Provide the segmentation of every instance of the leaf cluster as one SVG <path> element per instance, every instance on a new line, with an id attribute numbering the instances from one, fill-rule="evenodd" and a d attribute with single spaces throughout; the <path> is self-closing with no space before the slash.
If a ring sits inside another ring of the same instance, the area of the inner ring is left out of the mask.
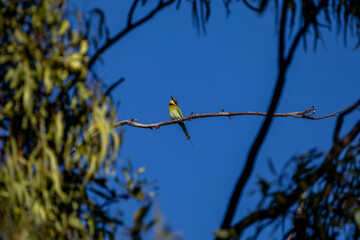
<path id="1" fill-rule="evenodd" d="M 347 45 L 347 37 L 349 33 L 357 38 L 357 43 L 354 48 L 360 47 L 360 2 L 356 0 L 349 0 L 345 1 L 339 0 L 255 0 L 251 1 L 247 0 L 223 0 L 223 2 L 227 15 L 230 15 L 233 7 L 234 9 L 235 2 L 242 2 L 247 8 L 260 14 L 263 14 L 268 9 L 272 7 L 275 11 L 275 23 L 278 27 L 280 24 L 280 10 L 282 5 L 285 5 L 290 15 L 287 25 L 291 33 L 299 32 L 310 20 L 311 31 L 307 31 L 303 40 L 305 50 L 307 47 L 306 36 L 313 34 L 314 38 L 314 49 L 317 46 L 318 40 L 322 40 L 322 29 L 326 29 L 330 30 L 335 29 L 337 34 L 343 33 L 344 44 Z M 211 1 L 205 0 L 191 0 L 190 2 L 192 6 L 192 17 L 194 25 L 200 33 L 201 28 L 205 34 L 206 32 L 206 23 L 209 21 L 211 13 Z M 181 5 L 182 0 L 177 0 L 177 8 Z"/>
<path id="2" fill-rule="evenodd" d="M 63 0 L 34 0 L 32 1 L 0 1 L 0 148 L 0 235 L 6 239 L 32 239 L 101 238 L 114 232 L 117 226 L 121 224 L 119 217 L 98 206 L 88 187 L 102 180 L 104 175 L 112 171 L 121 139 L 118 131 L 111 126 L 115 119 L 115 110 L 109 98 L 99 98 L 87 67 L 89 59 L 89 43 L 82 25 L 82 14 L 76 14 L 74 20 L 70 20 L 70 11 Z M 103 182 L 103 189 L 108 189 L 107 180 Z M 101 194 L 97 194 L 99 198 L 104 198 Z M 77 152 L 72 151 L 77 146 Z"/>

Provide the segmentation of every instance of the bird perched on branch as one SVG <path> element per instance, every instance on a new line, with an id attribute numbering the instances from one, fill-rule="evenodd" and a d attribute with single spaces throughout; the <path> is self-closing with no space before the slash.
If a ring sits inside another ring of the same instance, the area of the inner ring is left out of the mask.
<path id="1" fill-rule="evenodd" d="M 179 119 L 179 118 L 183 118 L 183 115 L 180 108 L 178 106 L 177 100 L 175 99 L 171 96 L 171 100 L 169 104 L 169 114 L 172 120 Z M 184 122 L 179 122 L 178 124 L 180 125 L 185 134 L 187 139 L 189 140 L 190 138 L 190 136 L 187 131 L 185 126 Z"/>

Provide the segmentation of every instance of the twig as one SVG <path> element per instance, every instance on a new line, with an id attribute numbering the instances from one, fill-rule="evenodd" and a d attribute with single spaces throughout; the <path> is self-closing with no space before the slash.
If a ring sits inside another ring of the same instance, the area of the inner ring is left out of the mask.
<path id="1" fill-rule="evenodd" d="M 256 12 L 261 13 L 260 11 L 262 11 L 260 9 L 253 6 L 246 0 L 243 0 L 243 3 L 250 9 Z"/>
<path id="2" fill-rule="evenodd" d="M 227 117 L 244 115 L 248 115 L 267 116 L 267 113 L 261 112 L 224 112 L 222 111 L 217 113 L 193 114 L 183 118 L 169 121 L 165 121 L 157 123 L 150 124 L 146 124 L 136 123 L 137 119 L 133 119 L 125 120 L 118 122 L 114 123 L 114 127 L 118 127 L 122 126 L 127 125 L 140 128 L 157 129 L 162 126 L 174 124 L 184 121 L 189 121 L 193 119 L 213 117 Z M 332 114 L 320 117 L 311 117 L 315 112 L 314 106 L 306 110 L 297 112 L 285 113 L 274 113 L 272 117 L 290 117 L 306 119 L 314 120 L 318 120 L 327 118 L 335 116 L 340 113 L 352 107 L 353 106 L 349 106 L 343 109 Z"/>
<path id="3" fill-rule="evenodd" d="M 336 126 L 334 131 L 333 140 L 334 143 L 339 143 L 339 137 L 340 129 L 342 125 L 344 116 L 348 114 L 353 111 L 356 107 L 360 106 L 360 100 L 358 100 L 353 106 L 349 106 L 347 110 L 342 112 L 339 117 L 338 117 Z"/>
<path id="4" fill-rule="evenodd" d="M 110 95 L 111 91 L 113 91 L 117 86 L 123 82 L 124 82 L 125 79 L 123 78 L 121 78 L 112 84 L 110 86 L 106 91 L 101 100 L 101 104 L 105 101 L 106 97 L 108 97 Z"/>
<path id="5" fill-rule="evenodd" d="M 110 47 L 121 38 L 131 31 L 151 18 L 157 13 L 161 10 L 173 3 L 176 0 L 170 0 L 166 2 L 165 2 L 161 0 L 156 8 L 155 8 L 144 17 L 138 20 L 134 23 L 130 22 L 132 21 L 133 14 L 135 10 L 136 3 L 134 2 L 130 10 L 130 12 L 128 18 L 128 22 L 126 27 L 112 38 L 107 41 L 103 46 L 101 46 L 91 58 L 89 62 L 88 68 L 90 69 L 95 62 L 105 50 L 106 50 Z"/>
<path id="6" fill-rule="evenodd" d="M 132 24 L 132 18 L 135 11 L 136 6 L 138 2 L 138 0 L 134 0 L 134 1 L 130 9 L 128 16 L 127 27 L 130 27 Z"/>
<path id="7" fill-rule="evenodd" d="M 341 113 L 339 117 L 338 118 L 335 129 L 333 139 L 333 146 L 331 150 L 328 154 L 325 161 L 326 163 L 331 161 L 332 159 L 336 159 L 344 148 L 352 141 L 353 141 L 360 131 L 360 121 L 357 122 L 357 123 L 349 133 L 341 139 L 339 139 L 339 135 L 343 122 L 343 118 L 348 114 L 355 110 L 360 104 L 360 99 L 357 103 L 352 106 L 348 107 L 348 110 Z"/>
<path id="8" fill-rule="evenodd" d="M 105 96 L 109 96 L 112 90 L 117 87 L 117 86 L 123 82 L 124 82 L 125 79 L 123 77 L 121 78 L 111 85 L 110 86 L 106 91 L 104 95 Z"/>

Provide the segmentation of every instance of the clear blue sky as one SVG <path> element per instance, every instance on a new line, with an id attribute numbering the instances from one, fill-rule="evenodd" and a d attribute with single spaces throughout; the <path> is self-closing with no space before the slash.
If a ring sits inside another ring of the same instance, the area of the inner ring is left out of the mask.
<path id="1" fill-rule="evenodd" d="M 103 55 L 104 64 L 97 64 L 96 68 L 108 85 L 123 76 L 127 80 L 111 93 L 115 101 L 119 101 L 118 116 L 119 120 L 135 118 L 141 123 L 153 123 L 169 120 L 168 105 L 171 94 L 177 99 L 184 114 L 226 111 L 267 111 L 276 78 L 277 66 L 277 40 L 274 22 L 274 10 L 272 6 L 261 17 L 240 3 L 233 3 L 232 13 L 228 19 L 221 1 L 212 1 L 212 10 L 206 36 L 197 34 L 191 20 L 191 6 L 184 0 L 181 9 L 176 11 L 174 6 L 164 10 L 147 23 L 126 36 Z M 121 149 L 122 159 L 130 158 L 136 167 L 147 166 L 145 176 L 150 180 L 157 180 L 158 192 L 157 201 L 168 224 L 186 239 L 212 239 L 211 234 L 220 224 L 236 180 L 243 167 L 249 149 L 264 119 L 258 116 L 238 116 L 240 117 L 198 119 L 186 123 L 192 144 L 188 141 L 178 125 L 165 126 L 157 130 L 141 129 L 125 126 L 124 143 Z M 290 68 L 277 112 L 288 112 L 304 110 L 315 104 L 317 116 L 325 115 L 339 110 L 355 102 L 359 97 L 360 82 L 359 51 L 353 51 L 351 47 L 345 48 L 341 36 L 337 37 L 335 33 L 327 33 L 324 28 L 324 43 L 319 42 L 317 51 L 313 53 L 311 40 L 307 53 L 300 47 Z M 286 118 L 274 120 L 269 133 L 258 156 L 254 171 L 242 198 L 234 222 L 255 208 L 257 196 L 249 196 L 259 176 L 270 177 L 267 162 L 271 158 L 278 169 L 292 156 L 303 153 L 314 147 L 322 151 L 329 150 L 335 118 L 318 121 Z M 112 36 L 124 26 L 131 1 L 92 0 L 78 5 L 81 10 L 88 10 L 95 6 L 104 10 Z M 350 123 L 356 119 L 350 119 L 346 123 Z M 126 219 L 132 218 L 126 214 Z"/>

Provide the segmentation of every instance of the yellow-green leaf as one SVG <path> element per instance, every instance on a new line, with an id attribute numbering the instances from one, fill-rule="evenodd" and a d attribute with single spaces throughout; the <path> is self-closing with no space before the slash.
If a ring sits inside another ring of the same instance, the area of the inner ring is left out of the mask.
<path id="1" fill-rule="evenodd" d="M 26 33 L 19 29 L 16 29 L 15 32 L 15 36 L 17 40 L 21 43 L 23 43 L 23 44 L 27 42 L 27 37 Z"/>
<path id="2" fill-rule="evenodd" d="M 84 227 L 80 219 L 75 216 L 75 214 L 71 214 L 69 217 L 68 222 L 70 226 L 79 230 L 83 230 L 84 228 Z"/>
<path id="3" fill-rule="evenodd" d="M 60 25 L 58 33 L 61 37 L 65 32 L 66 31 L 69 29 L 70 25 L 70 24 L 68 20 L 63 20 Z"/>
<path id="4" fill-rule="evenodd" d="M 89 46 L 87 39 L 86 41 L 85 39 L 81 41 L 80 46 L 80 51 L 79 49 L 80 54 L 84 54 L 82 55 L 86 54 L 86 53 L 88 49 L 88 44 Z"/>
<path id="5" fill-rule="evenodd" d="M 56 148 L 58 151 L 61 150 L 63 134 L 64 130 L 63 115 L 63 114 L 61 111 L 57 113 L 55 119 L 55 144 Z"/>
<path id="6" fill-rule="evenodd" d="M 44 84 L 46 92 L 46 93 L 50 93 L 51 92 L 53 87 L 53 83 L 50 78 L 50 71 L 49 67 L 46 66 L 44 72 Z"/>

